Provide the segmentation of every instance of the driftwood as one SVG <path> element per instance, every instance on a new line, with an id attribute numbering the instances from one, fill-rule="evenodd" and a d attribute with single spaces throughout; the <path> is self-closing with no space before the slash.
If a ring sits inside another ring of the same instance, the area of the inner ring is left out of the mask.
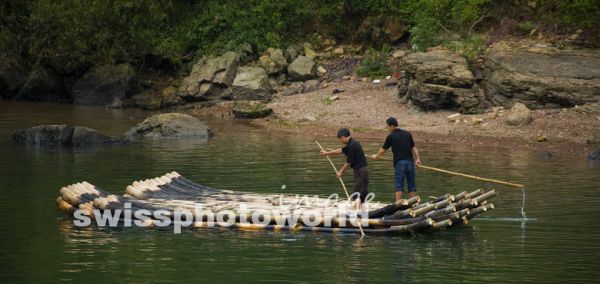
<path id="1" fill-rule="evenodd" d="M 430 232 L 448 228 L 460 224 L 465 224 L 471 219 L 495 207 L 489 200 L 498 194 L 493 190 L 485 192 L 482 188 L 471 192 L 462 192 L 455 195 L 448 194 L 432 198 L 427 202 L 421 203 L 419 196 L 386 205 L 378 202 L 369 202 L 369 212 L 355 211 L 347 200 L 332 200 L 316 197 L 302 198 L 292 195 L 265 195 L 210 188 L 193 182 L 174 172 L 156 178 L 137 181 L 126 187 L 126 193 L 120 196 L 104 191 L 87 182 L 76 183 L 62 188 L 56 200 L 59 209 L 70 215 L 79 210 L 93 219 L 95 212 L 117 212 L 117 210 L 130 210 L 134 216 L 137 211 L 144 210 L 152 212 L 159 210 L 166 212 L 163 216 L 169 220 L 177 220 L 179 211 L 192 214 L 178 221 L 189 221 L 190 227 L 226 226 L 244 230 L 258 230 L 360 233 L 362 228 L 366 234 L 394 234 Z M 222 219 L 232 224 L 223 224 L 216 222 L 214 216 L 224 211 L 231 212 Z M 145 222 L 147 226 L 157 225 L 159 221 L 155 216 L 149 216 Z M 315 218 L 302 218 L 307 216 Z"/>

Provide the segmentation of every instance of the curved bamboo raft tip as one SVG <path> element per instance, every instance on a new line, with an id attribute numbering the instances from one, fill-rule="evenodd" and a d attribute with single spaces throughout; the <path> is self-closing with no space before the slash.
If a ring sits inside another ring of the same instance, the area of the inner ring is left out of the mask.
<path id="1" fill-rule="evenodd" d="M 177 212 L 194 212 L 185 223 L 190 227 L 196 228 L 215 227 L 228 227 L 243 230 L 302 231 L 336 233 L 360 233 L 361 229 L 368 234 L 398 234 L 428 232 L 443 230 L 461 224 L 468 224 L 469 220 L 495 207 L 489 200 L 497 195 L 496 190 L 486 191 L 480 189 L 470 192 L 464 191 L 454 195 L 446 194 L 439 197 L 431 197 L 422 204 L 420 196 L 399 200 L 391 204 L 369 203 L 370 212 L 338 211 L 344 206 L 348 206 L 348 202 L 344 200 L 328 203 L 326 198 L 316 198 L 314 202 L 303 201 L 299 202 L 293 195 L 265 195 L 210 188 L 193 182 L 174 171 L 159 177 L 135 181 L 126 186 L 124 195 L 116 195 L 98 188 L 86 181 L 72 184 L 61 188 L 56 201 L 59 210 L 71 216 L 78 210 L 93 220 L 98 213 L 131 210 L 132 216 L 138 211 L 144 210 L 155 212 L 162 210 L 167 213 L 162 217 L 172 221 L 178 220 Z M 152 215 L 139 222 L 144 227 L 156 227 L 164 220 Z M 211 218 L 227 209 L 232 212 L 227 221 L 229 226 L 215 222 Z M 293 218 L 297 216 L 304 217 L 309 212 L 319 212 L 321 218 Z M 278 215 L 263 213 L 286 208 Z M 261 211 L 259 220 L 248 217 Z M 194 211 L 200 204 L 204 211 L 200 212 Z M 332 220 L 323 217 L 332 215 Z M 242 204 L 246 211 L 240 210 Z"/>

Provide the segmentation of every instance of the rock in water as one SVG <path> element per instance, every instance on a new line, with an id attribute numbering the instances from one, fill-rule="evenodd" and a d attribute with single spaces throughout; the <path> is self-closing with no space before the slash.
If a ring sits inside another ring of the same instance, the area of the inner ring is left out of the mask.
<path id="1" fill-rule="evenodd" d="M 140 138 L 163 139 L 186 138 L 196 138 L 207 139 L 213 135 L 209 128 L 205 123 L 198 119 L 189 115 L 180 113 L 167 113 L 163 114 L 158 114 L 147 118 L 142 122 L 128 131 L 125 136 L 129 138 Z"/>
<path id="2" fill-rule="evenodd" d="M 313 60 L 305 56 L 299 56 L 288 66 L 287 71 L 291 81 L 304 81 L 312 79 L 316 77 L 317 67 Z"/>
<path id="3" fill-rule="evenodd" d="M 135 73 L 134 68 L 128 64 L 120 64 L 118 65 L 103 65 L 92 69 L 86 73 L 83 77 L 76 81 L 72 88 L 72 93 L 75 104 L 86 105 L 118 106 L 129 93 L 132 86 L 133 80 Z"/>
<path id="4" fill-rule="evenodd" d="M 524 104 L 520 103 L 515 103 L 513 107 L 511 109 L 507 117 L 506 122 L 510 125 L 516 126 L 529 124 L 532 120 L 532 115 L 530 110 Z"/>
<path id="5" fill-rule="evenodd" d="M 236 102 L 232 110 L 233 113 L 236 118 L 247 119 L 261 118 L 268 116 L 272 114 L 273 110 L 260 101 L 246 101 L 244 102 Z"/>
<path id="6" fill-rule="evenodd" d="M 521 102 L 531 109 L 567 107 L 589 103 L 600 102 L 600 53 L 596 50 L 560 50 L 548 47 L 522 48 L 517 48 L 503 44 L 498 44 L 491 49 L 485 64 L 485 83 L 484 88 L 488 97 L 496 104 L 508 107 L 514 102 Z"/>
<path id="7" fill-rule="evenodd" d="M 233 83 L 233 92 L 235 100 L 269 100 L 271 97 L 272 88 L 266 71 L 262 68 L 258 67 L 244 66 L 245 67 L 240 67 Z"/>
<path id="8" fill-rule="evenodd" d="M 202 58 L 194 65 L 189 76 L 184 78 L 178 90 L 177 95 L 185 101 L 205 101 L 210 99 L 217 98 L 227 93 L 233 82 L 237 72 L 239 64 L 239 56 L 234 52 L 227 52 L 220 56 L 213 58 Z"/>
<path id="9" fill-rule="evenodd" d="M 13 144 L 26 145 L 53 146 L 70 146 L 73 135 L 74 127 L 66 125 L 42 125 L 29 128 L 15 130 L 12 135 Z"/>
<path id="10" fill-rule="evenodd" d="M 79 126 L 57 125 L 41 125 L 35 127 L 24 129 L 15 130 L 13 133 L 12 138 L 14 144 L 25 145 L 48 146 L 74 146 L 79 147 L 83 146 L 116 145 L 126 142 L 122 139 L 105 135 L 90 128 Z"/>
<path id="11" fill-rule="evenodd" d="M 124 144 L 125 140 L 115 137 L 108 136 L 88 127 L 76 126 L 75 125 L 71 141 L 71 145 L 76 147 L 85 146 L 109 145 L 113 145 Z"/>
<path id="12" fill-rule="evenodd" d="M 467 62 L 463 57 L 448 50 L 444 49 L 438 49 L 424 53 L 413 53 L 404 57 L 407 64 L 406 75 L 404 81 L 398 86 L 399 96 L 412 101 L 414 105 L 426 110 L 432 110 L 447 109 L 456 110 L 462 113 L 482 113 L 489 105 L 483 93 L 475 81 L 475 77 L 469 69 Z"/>

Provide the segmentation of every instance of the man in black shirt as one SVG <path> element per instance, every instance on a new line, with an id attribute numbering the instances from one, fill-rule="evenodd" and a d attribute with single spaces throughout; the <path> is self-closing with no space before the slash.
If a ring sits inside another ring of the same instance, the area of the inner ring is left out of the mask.
<path id="1" fill-rule="evenodd" d="M 364 203 L 365 199 L 368 194 L 369 174 L 368 175 L 367 161 L 363 150 L 361 144 L 350 136 L 350 130 L 343 128 L 338 131 L 337 136 L 340 141 L 347 145 L 344 147 L 329 151 L 321 150 L 320 155 L 338 155 L 343 153 L 348 158 L 340 170 L 336 173 L 337 177 L 341 177 L 348 168 L 352 168 L 354 173 L 354 179 L 355 183 L 354 192 L 359 194 L 360 202 Z M 357 194 L 352 194 L 354 199 Z M 360 203 L 358 207 L 360 209 Z"/>
<path id="2" fill-rule="evenodd" d="M 420 167 L 421 163 L 419 153 L 410 132 L 398 128 L 398 121 L 393 117 L 391 117 L 386 120 L 387 127 L 390 132 L 386 139 L 382 148 L 375 154 L 370 157 L 373 159 L 377 159 L 382 155 L 391 147 L 393 154 L 393 162 L 395 170 L 395 178 L 396 200 L 401 200 L 404 189 L 404 180 L 406 179 L 410 198 L 416 196 L 416 175 L 415 164 Z"/>

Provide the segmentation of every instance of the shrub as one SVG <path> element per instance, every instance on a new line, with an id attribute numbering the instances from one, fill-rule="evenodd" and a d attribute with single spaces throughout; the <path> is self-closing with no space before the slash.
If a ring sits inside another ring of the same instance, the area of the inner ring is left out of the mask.
<path id="1" fill-rule="evenodd" d="M 519 23 L 517 27 L 519 33 L 523 35 L 529 35 L 534 28 L 535 28 L 532 22 L 531 21 L 527 21 L 525 22 Z"/>
<path id="2" fill-rule="evenodd" d="M 387 63 L 387 59 L 389 51 L 389 46 L 384 46 L 383 50 L 380 52 L 370 47 L 366 52 L 361 66 L 356 68 L 356 72 L 359 76 L 372 78 L 385 76 L 389 74 Z"/>

